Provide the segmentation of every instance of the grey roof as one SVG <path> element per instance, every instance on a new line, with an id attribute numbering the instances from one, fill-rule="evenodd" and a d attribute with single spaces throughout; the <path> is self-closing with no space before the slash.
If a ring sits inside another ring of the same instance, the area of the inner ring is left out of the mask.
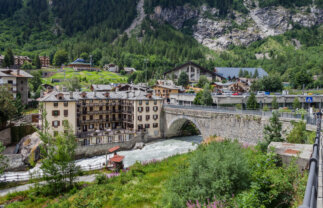
<path id="1" fill-rule="evenodd" d="M 135 68 L 129 67 L 124 67 L 124 71 L 129 72 L 134 72 L 137 70 Z"/>
<path id="2" fill-rule="evenodd" d="M 125 91 L 113 92 L 109 92 L 109 96 L 108 99 L 105 95 L 106 92 L 86 92 L 86 97 L 84 98 L 80 95 L 84 92 L 60 92 L 54 91 L 50 93 L 39 99 L 38 100 L 38 101 L 43 102 L 68 101 L 89 100 L 96 100 L 100 99 L 104 100 L 109 99 L 115 99 L 136 100 L 150 100 L 150 98 L 146 97 L 148 93 L 141 91 L 136 90 L 138 91 Z M 63 94 L 63 99 L 59 100 L 57 97 L 58 93 L 59 94 Z M 152 99 L 159 100 L 163 98 L 161 98 L 156 96 L 152 96 L 151 100 Z M 70 94 L 71 93 L 72 93 L 73 97 L 71 99 Z"/>
<path id="3" fill-rule="evenodd" d="M 237 78 L 239 77 L 239 73 L 240 69 L 243 71 L 247 71 L 253 75 L 256 70 L 256 69 L 258 70 L 259 78 L 261 78 L 265 76 L 268 76 L 268 74 L 264 69 L 260 68 L 241 68 L 225 67 L 215 67 L 215 72 L 219 74 L 226 78 L 228 78 L 230 76 L 231 78 L 235 77 Z"/>
<path id="4" fill-rule="evenodd" d="M 33 76 L 23 70 L 15 69 L 0 69 L 0 77 L 19 77 L 32 78 Z M 19 76 L 18 74 L 18 70 L 19 70 Z M 7 73 L 8 72 L 10 73 Z"/>
<path id="5" fill-rule="evenodd" d="M 224 83 L 220 82 L 215 82 L 214 84 L 218 85 L 219 86 L 229 86 L 236 83 L 237 82 L 228 82 Z"/>
<path id="6" fill-rule="evenodd" d="M 92 84 L 93 90 L 98 91 L 111 91 L 114 87 L 111 85 L 106 85 Z"/>

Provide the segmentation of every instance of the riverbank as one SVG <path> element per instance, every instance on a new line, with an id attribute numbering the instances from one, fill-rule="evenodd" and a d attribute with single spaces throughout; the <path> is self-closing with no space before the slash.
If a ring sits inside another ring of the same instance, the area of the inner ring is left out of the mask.
<path id="1" fill-rule="evenodd" d="M 186 137 L 178 137 L 170 139 L 162 139 L 156 140 L 146 144 L 142 149 L 122 151 L 118 152 L 119 155 L 125 156 L 124 165 L 126 167 L 133 165 L 136 161 L 143 162 L 150 160 L 159 160 L 178 154 L 182 154 L 196 149 L 198 145 L 204 139 L 200 136 L 190 136 Z M 29 180 L 27 179 L 31 177 L 35 177 L 41 173 L 39 162 L 35 167 L 27 171 L 23 171 L 5 172 L 1 177 L 2 180 L 8 179 L 12 179 L 16 181 Z M 106 155 L 98 156 L 76 160 L 76 165 L 83 168 L 81 169 L 92 170 L 96 167 L 101 167 L 106 161 Z M 108 155 L 109 158 L 111 155 Z"/>

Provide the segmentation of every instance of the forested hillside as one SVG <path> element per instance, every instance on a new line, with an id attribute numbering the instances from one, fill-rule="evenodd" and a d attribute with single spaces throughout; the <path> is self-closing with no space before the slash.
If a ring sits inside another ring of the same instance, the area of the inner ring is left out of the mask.
<path id="1" fill-rule="evenodd" d="M 172 8 L 186 4 L 196 7 L 206 4 L 210 8 L 217 8 L 219 13 L 208 13 L 202 14 L 207 18 L 224 20 L 230 23 L 230 31 L 243 34 L 248 25 L 237 25 L 238 20 L 233 17 L 238 15 L 243 19 L 251 10 L 252 5 L 245 6 L 244 0 L 230 0 L 226 1 L 212 0 L 182 0 L 178 1 L 164 0 L 145 0 L 144 8 L 147 16 L 140 26 L 135 29 L 130 37 L 122 33 L 130 25 L 137 14 L 136 8 L 138 1 L 128 0 L 54 0 L 47 2 L 47 0 L 0 0 L 0 55 L 9 47 L 18 55 L 27 55 L 32 58 L 37 54 L 50 56 L 52 60 L 56 51 L 62 49 L 67 51 L 69 61 L 76 59 L 84 52 L 93 55 L 94 64 L 100 66 L 112 62 L 124 66 L 134 67 L 140 71 L 130 77 L 129 81 L 144 82 L 146 74 L 143 70 L 147 69 L 148 78 L 160 78 L 163 72 L 187 61 L 192 60 L 210 69 L 215 66 L 252 67 L 262 67 L 271 74 L 277 74 L 282 77 L 283 81 L 289 81 L 296 87 L 300 87 L 301 83 L 305 83 L 307 87 L 314 87 L 323 85 L 322 77 L 317 81 L 312 80 L 313 75 L 322 76 L 323 71 L 323 31 L 322 26 L 316 25 L 309 27 L 293 24 L 293 29 L 282 34 L 252 41 L 248 46 L 231 44 L 225 51 L 213 51 L 202 45 L 188 32 L 184 29 L 175 29 L 173 25 L 150 17 L 156 5 L 168 8 Z M 280 5 L 284 7 L 294 9 L 293 13 L 298 12 L 297 6 L 310 6 L 310 1 L 268 0 L 264 1 L 250 1 L 260 6 L 258 8 Z M 195 27 L 191 21 L 195 21 L 194 17 L 183 24 L 190 30 Z M 322 7 L 322 0 L 315 0 L 313 6 Z M 250 20 L 245 21 L 250 25 L 255 24 Z M 226 28 L 223 33 L 228 33 Z"/>

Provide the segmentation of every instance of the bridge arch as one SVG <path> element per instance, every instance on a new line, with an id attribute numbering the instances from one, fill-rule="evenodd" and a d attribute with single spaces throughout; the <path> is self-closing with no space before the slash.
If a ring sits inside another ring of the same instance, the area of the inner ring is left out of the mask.
<path id="1" fill-rule="evenodd" d="M 194 118 L 185 116 L 186 115 L 181 115 L 183 116 L 177 116 L 173 118 L 170 122 L 167 122 L 166 137 L 170 137 L 181 136 L 182 130 L 183 127 L 188 123 L 190 123 L 194 125 L 199 132 L 199 134 L 202 134 L 202 129 L 201 129 L 199 124 Z"/>

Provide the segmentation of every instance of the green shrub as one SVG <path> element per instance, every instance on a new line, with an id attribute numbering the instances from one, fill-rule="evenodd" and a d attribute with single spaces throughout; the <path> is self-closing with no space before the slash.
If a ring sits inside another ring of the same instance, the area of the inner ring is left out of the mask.
<path id="1" fill-rule="evenodd" d="M 207 202 L 207 199 L 215 197 L 223 200 L 231 198 L 232 195 L 248 188 L 250 184 L 250 174 L 249 167 L 245 153 L 237 142 L 233 142 L 225 141 L 226 142 L 215 143 L 211 143 L 207 146 L 199 146 L 187 163 L 178 168 L 179 173 L 173 177 L 167 185 L 167 193 L 164 200 L 165 205 L 171 207 L 184 207 L 189 200 L 193 201 L 198 200 L 202 203 Z"/>

